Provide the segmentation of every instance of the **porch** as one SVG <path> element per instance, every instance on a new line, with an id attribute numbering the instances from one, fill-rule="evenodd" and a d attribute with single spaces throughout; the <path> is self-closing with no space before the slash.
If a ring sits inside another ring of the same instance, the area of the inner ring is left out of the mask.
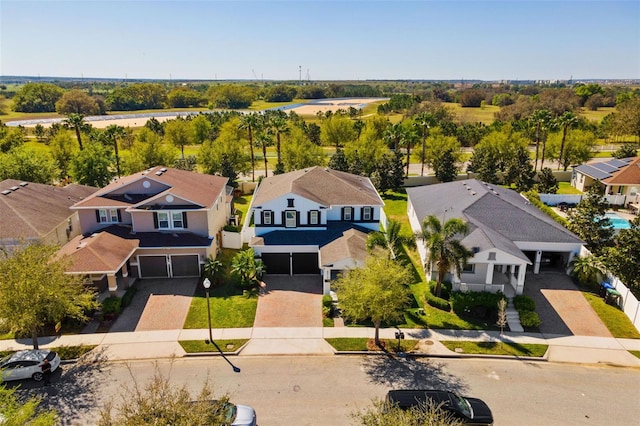
<path id="1" fill-rule="evenodd" d="M 461 278 L 454 278 L 452 282 L 452 290 L 457 291 L 466 292 L 470 291 L 477 292 L 485 291 L 493 293 L 502 292 L 507 298 L 511 298 L 516 295 L 522 294 L 524 287 L 524 282 L 526 271 L 526 264 L 518 265 L 504 265 L 486 264 L 486 272 L 483 274 L 476 273 L 472 274 L 463 273 Z M 483 269 L 477 263 L 475 270 Z"/>

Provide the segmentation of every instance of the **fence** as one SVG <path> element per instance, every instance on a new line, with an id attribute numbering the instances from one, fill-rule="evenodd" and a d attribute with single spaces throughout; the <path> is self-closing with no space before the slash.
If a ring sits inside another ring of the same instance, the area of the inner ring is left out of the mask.
<path id="1" fill-rule="evenodd" d="M 583 195 L 579 194 L 539 194 L 541 201 L 545 204 L 549 206 L 556 206 L 561 203 L 573 204 L 577 204 L 582 200 Z M 614 194 L 616 195 L 607 195 L 604 197 L 607 203 L 611 205 L 620 206 L 624 206 L 626 202 L 626 196 L 622 195 Z"/>
<path id="2" fill-rule="evenodd" d="M 640 331 L 640 303 L 627 286 L 617 277 L 607 272 L 606 277 L 608 281 L 617 291 L 621 293 L 620 303 L 619 305 L 638 331 Z M 591 254 L 589 250 L 583 246 L 580 252 L 581 257 L 587 256 Z"/>

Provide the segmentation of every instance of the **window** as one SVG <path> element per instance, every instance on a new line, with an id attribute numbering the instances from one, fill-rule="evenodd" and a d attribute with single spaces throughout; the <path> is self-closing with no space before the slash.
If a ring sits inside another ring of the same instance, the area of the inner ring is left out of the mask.
<path id="1" fill-rule="evenodd" d="M 285 227 L 289 228 L 292 227 L 296 227 L 297 223 L 296 218 L 297 218 L 296 211 L 285 211 Z"/>
<path id="2" fill-rule="evenodd" d="M 183 228 L 183 216 L 181 212 L 172 212 L 172 216 L 173 228 Z"/>
<path id="3" fill-rule="evenodd" d="M 272 211 L 264 211 L 263 213 L 263 217 L 262 224 L 265 225 L 271 225 L 272 223 Z"/>
<path id="4" fill-rule="evenodd" d="M 488 260 L 496 260 L 496 253 L 494 252 L 489 252 L 488 255 Z"/>
<path id="5" fill-rule="evenodd" d="M 99 223 L 116 223 L 120 222 L 120 215 L 118 209 L 98 209 L 96 216 Z"/>
<path id="6" fill-rule="evenodd" d="M 475 264 L 465 264 L 462 270 L 463 273 L 475 273 Z"/>
<path id="7" fill-rule="evenodd" d="M 364 207 L 362 213 L 362 220 L 365 221 L 371 221 L 372 219 L 372 208 L 370 207 Z"/>
<path id="8" fill-rule="evenodd" d="M 158 220 L 158 228 L 161 229 L 167 229 L 170 227 L 169 224 L 169 213 L 165 212 L 160 212 L 157 214 Z"/>
<path id="9" fill-rule="evenodd" d="M 287 207 L 290 208 L 294 207 L 294 200 L 293 198 L 289 198 L 288 200 L 287 198 Z"/>
<path id="10" fill-rule="evenodd" d="M 309 212 L 309 224 L 311 225 L 315 225 L 319 224 L 319 211 L 313 210 Z"/>
<path id="11" fill-rule="evenodd" d="M 352 219 L 352 208 L 350 207 L 344 207 L 343 210 L 343 220 L 346 221 L 351 221 Z"/>

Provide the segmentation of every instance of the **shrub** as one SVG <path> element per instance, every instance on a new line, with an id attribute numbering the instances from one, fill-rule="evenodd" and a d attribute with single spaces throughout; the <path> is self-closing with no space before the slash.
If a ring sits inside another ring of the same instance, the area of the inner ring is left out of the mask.
<path id="1" fill-rule="evenodd" d="M 121 303 L 122 308 L 129 306 L 137 290 L 137 288 L 132 286 L 133 287 L 129 287 L 125 293 L 122 298 Z"/>
<path id="2" fill-rule="evenodd" d="M 537 313 L 532 311 L 521 311 L 520 314 L 520 322 L 523 327 L 532 328 L 536 328 L 542 323 Z"/>
<path id="3" fill-rule="evenodd" d="M 451 282 L 443 282 L 441 286 L 441 293 L 440 297 L 446 300 L 450 300 L 450 297 L 452 286 Z M 436 288 L 437 284 L 435 281 L 431 280 L 429 283 L 429 287 L 432 294 L 436 296 Z"/>
<path id="4" fill-rule="evenodd" d="M 323 295 L 322 299 L 322 303 L 323 307 L 326 307 L 331 308 L 333 304 L 333 301 L 331 295 L 326 294 L 328 295 Z"/>
<path id="5" fill-rule="evenodd" d="M 517 311 L 535 311 L 536 307 L 535 301 L 531 297 L 523 295 L 516 295 L 513 300 L 514 306 Z"/>
<path id="6" fill-rule="evenodd" d="M 567 228 L 568 222 L 565 218 L 560 216 L 552 209 L 541 201 L 537 192 L 532 190 L 522 193 L 530 202 L 541 210 L 549 216 L 558 223 Z"/>
<path id="7" fill-rule="evenodd" d="M 435 308 L 448 312 L 451 310 L 451 305 L 447 300 L 438 297 L 434 295 L 430 292 L 426 292 L 425 297 L 426 300 L 429 305 Z"/>
<path id="8" fill-rule="evenodd" d="M 119 314 L 121 310 L 122 302 L 121 298 L 112 296 L 108 298 L 102 302 L 102 312 L 105 314 Z"/>
<path id="9" fill-rule="evenodd" d="M 224 231 L 231 232 L 238 232 L 238 227 L 233 225 L 225 225 L 223 228 Z"/>
<path id="10" fill-rule="evenodd" d="M 497 305 L 499 300 L 504 298 L 504 296 L 501 292 L 497 293 L 483 292 L 469 292 L 465 293 L 459 292 L 453 292 L 451 295 L 451 305 L 454 311 L 458 315 L 467 315 L 479 318 L 486 318 L 491 314 L 497 312 Z"/>

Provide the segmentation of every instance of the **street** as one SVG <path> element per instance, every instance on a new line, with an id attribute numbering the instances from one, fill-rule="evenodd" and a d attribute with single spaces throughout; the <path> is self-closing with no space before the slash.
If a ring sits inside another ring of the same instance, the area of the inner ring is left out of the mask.
<path id="1" fill-rule="evenodd" d="M 230 360 L 243 371 L 236 374 L 222 358 L 188 358 L 110 363 L 100 360 L 63 366 L 63 371 L 53 375 L 53 386 L 44 387 L 31 381 L 22 382 L 20 392 L 44 396 L 43 405 L 57 409 L 63 424 L 72 425 L 94 424 L 104 403 L 111 400 L 118 404 L 123 393 L 134 385 L 133 376 L 140 387 L 144 386 L 157 369 L 175 384 L 186 384 L 194 396 L 208 377 L 218 394 L 229 393 L 232 402 L 249 405 L 256 409 L 259 425 L 345 425 L 354 424 L 349 414 L 369 405 L 372 398 L 382 398 L 391 388 L 444 388 L 485 400 L 492 409 L 496 425 L 622 425 L 635 424 L 640 414 L 640 371 L 634 369 L 489 359 L 399 359 L 382 356 L 327 356 L 236 357 Z"/>

